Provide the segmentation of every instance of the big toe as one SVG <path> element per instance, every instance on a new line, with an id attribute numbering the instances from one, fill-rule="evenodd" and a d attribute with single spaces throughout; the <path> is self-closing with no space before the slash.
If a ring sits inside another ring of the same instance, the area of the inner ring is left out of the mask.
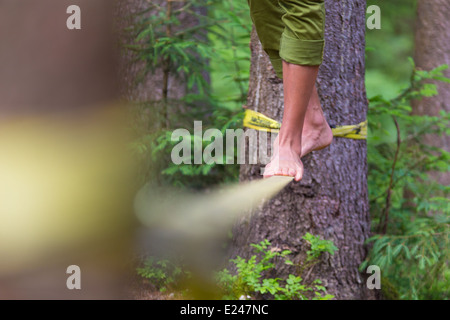
<path id="1" fill-rule="evenodd" d="M 295 178 L 294 178 L 296 182 L 297 180 L 297 182 L 301 180 L 303 175 L 303 168 L 301 168 L 300 166 L 296 169 Z"/>
<path id="2" fill-rule="evenodd" d="M 273 169 L 269 166 L 266 166 L 264 170 L 263 176 L 264 178 L 268 178 L 275 175 L 275 173 Z"/>

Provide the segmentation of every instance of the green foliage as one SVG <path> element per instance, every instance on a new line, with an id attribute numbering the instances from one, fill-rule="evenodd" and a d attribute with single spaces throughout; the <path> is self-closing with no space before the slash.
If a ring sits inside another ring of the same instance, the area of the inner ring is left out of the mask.
<path id="1" fill-rule="evenodd" d="M 169 176 L 170 179 L 180 181 L 182 176 L 186 176 L 193 177 L 197 176 L 203 179 L 207 176 L 210 177 L 219 175 L 226 181 L 233 181 L 238 178 L 237 174 L 236 167 L 231 165 L 223 166 L 216 163 L 208 164 L 203 156 L 203 164 L 194 164 L 194 152 L 192 152 L 190 159 L 190 163 L 186 164 L 177 165 L 173 163 L 169 163 L 167 167 L 162 172 L 162 174 Z M 232 128 L 237 128 L 242 126 L 242 119 L 243 113 L 232 114 L 229 112 L 225 112 L 229 115 L 217 111 L 214 113 L 216 116 L 216 124 L 222 124 L 218 129 L 222 132 L 222 146 L 226 147 L 225 134 L 226 130 Z M 156 152 L 155 156 L 161 156 L 161 153 L 169 154 L 174 146 L 180 142 L 178 141 L 170 141 L 171 132 L 166 132 L 166 135 L 163 135 L 158 138 L 153 149 Z M 202 151 L 212 142 L 203 139 L 199 136 L 195 136 L 192 129 L 190 135 L 184 138 L 189 140 L 191 145 L 191 150 L 194 150 L 194 145 L 197 141 L 202 147 Z M 236 159 L 237 151 L 237 145 L 234 145 L 232 162 L 237 163 Z M 228 159 L 226 152 L 224 151 L 221 163 L 226 164 Z M 208 127 L 203 129 L 204 132 Z"/>
<path id="2" fill-rule="evenodd" d="M 218 282 L 220 287 L 224 293 L 224 299 L 238 299 L 242 297 L 259 297 L 263 295 L 276 300 L 292 300 L 296 299 L 305 300 L 310 298 L 312 293 L 312 300 L 330 300 L 334 296 L 326 294 L 326 289 L 321 284 L 319 278 L 309 285 L 304 284 L 300 274 L 296 275 L 290 273 L 286 279 L 268 277 L 267 273 L 275 268 L 275 261 L 280 259 L 287 265 L 293 265 L 293 262 L 287 258 L 292 252 L 288 250 L 280 250 L 276 248 L 271 248 L 271 243 L 266 239 L 258 244 L 251 244 L 257 253 L 248 260 L 238 256 L 236 259 L 231 260 L 235 265 L 237 272 L 234 276 L 227 268 L 218 273 Z M 320 240 L 320 238 L 307 234 L 304 238 L 310 239 L 311 249 L 307 252 L 308 260 L 312 256 L 315 264 L 323 252 L 328 252 L 333 255 L 336 249 L 331 241 Z"/>
<path id="3" fill-rule="evenodd" d="M 144 262 L 142 267 L 137 268 L 137 274 L 148 280 L 161 292 L 166 292 L 167 290 L 171 290 L 178 289 L 181 281 L 185 279 L 190 277 L 190 273 L 183 270 L 183 268 L 167 259 L 162 259 L 158 260 L 153 257 L 148 257 Z"/>
<path id="4" fill-rule="evenodd" d="M 400 300 L 400 296 L 398 291 L 394 285 L 389 281 L 387 277 L 382 277 L 381 280 L 381 289 L 383 297 L 383 299 L 390 300 Z"/>
<path id="5" fill-rule="evenodd" d="M 418 70 L 413 65 L 413 73 L 405 57 L 413 54 L 413 27 L 416 1 L 404 0 L 383 3 L 373 0 L 366 3 L 379 5 L 382 12 L 382 30 L 368 30 L 366 34 L 367 46 L 366 83 L 369 96 L 383 93 L 370 99 L 368 151 L 369 196 L 374 236 L 368 241 L 372 247 L 370 255 L 360 268 L 364 269 L 369 264 L 378 264 L 382 271 L 382 287 L 390 298 L 423 299 L 447 299 L 450 286 L 449 255 L 449 213 L 448 186 L 440 185 L 430 179 L 429 172 L 448 172 L 450 155 L 444 151 L 425 144 L 423 139 L 428 135 L 445 135 L 449 133 L 449 114 L 444 112 L 437 116 L 412 115 L 411 100 L 437 95 L 436 86 L 427 80 L 450 81 L 442 75 L 445 65 L 431 71 Z M 183 127 L 192 132 L 193 120 L 202 119 L 204 128 L 232 129 L 241 127 L 241 105 L 245 103 L 249 77 L 250 53 L 248 46 L 251 24 L 246 3 L 229 0 L 191 0 L 177 4 L 169 13 L 165 1 L 161 6 L 149 1 L 149 8 L 138 16 L 138 23 L 131 27 L 136 42 L 126 45 L 146 67 L 138 80 L 157 70 L 178 78 L 186 87 L 184 97 L 175 99 L 169 95 L 157 101 L 146 101 L 132 106 L 136 112 L 133 125 L 138 137 L 130 148 L 142 159 L 142 181 L 155 180 L 159 183 L 194 188 L 204 188 L 213 184 L 238 180 L 238 165 L 171 165 L 170 153 L 174 144 L 170 139 L 172 129 Z M 297 266 L 285 256 L 275 255 L 271 259 L 284 259 L 285 263 L 296 268 L 296 275 L 286 279 L 261 280 L 272 260 L 262 263 L 258 260 L 238 260 L 243 271 L 234 276 L 223 270 L 221 285 L 231 298 L 237 298 L 247 290 L 251 294 L 273 294 L 293 297 L 297 291 L 303 293 L 302 281 L 297 278 L 317 261 L 318 252 L 332 252 L 334 247 L 312 236 L 305 235 L 304 239 L 312 245 L 307 260 Z M 183 15 L 190 15 L 198 19 L 194 25 L 186 27 L 180 22 Z M 258 292 L 248 284 L 257 285 L 248 273 L 257 274 Z M 154 91 L 164 91 L 164 83 L 154 83 Z M 162 273 L 148 274 L 157 283 Z"/>
<path id="6" fill-rule="evenodd" d="M 395 97 L 400 89 L 409 84 L 410 66 L 405 57 L 414 55 L 414 21 L 417 13 L 416 6 L 417 0 L 401 0 L 391 1 L 367 0 L 367 6 L 376 5 L 380 7 L 381 13 L 381 30 L 372 30 L 366 29 L 366 41 L 367 45 L 366 56 L 366 85 L 368 96 L 374 96 L 380 94 L 389 99 Z"/>
<path id="7" fill-rule="evenodd" d="M 430 172 L 449 172 L 449 153 L 441 149 L 433 147 L 422 141 L 425 135 L 445 135 L 449 133 L 449 114 L 442 111 L 440 116 L 415 115 L 411 113 L 411 100 L 437 95 L 436 85 L 428 82 L 432 80 L 450 82 L 442 73 L 448 67 L 444 65 L 430 71 L 418 70 L 414 66 L 409 86 L 393 99 L 387 100 L 380 96 L 370 99 L 369 118 L 368 158 L 369 170 L 369 197 L 375 235 L 367 241 L 373 245 L 369 258 L 360 266 L 363 270 L 369 265 L 374 264 L 380 267 L 383 275 L 398 291 L 402 299 L 448 299 L 450 253 L 449 248 L 450 224 L 448 192 L 448 186 L 441 185 L 430 179 Z M 387 129 L 389 123 L 394 130 Z"/>
<path id="8" fill-rule="evenodd" d="M 169 72 L 173 75 L 184 75 L 187 85 L 190 90 L 195 84 L 201 93 L 203 88 L 207 84 L 203 75 L 206 65 L 200 58 L 213 56 L 213 50 L 207 40 L 207 32 L 209 27 L 216 23 L 201 13 L 201 7 L 205 5 L 207 1 L 195 0 L 197 1 L 188 1 L 181 6 L 174 7 L 173 2 L 167 1 L 164 6 L 156 3 L 149 3 L 149 7 L 144 11 L 139 13 L 139 22 L 134 26 L 135 38 L 135 43 L 127 46 L 128 49 L 139 52 L 138 58 L 146 63 L 142 76 L 144 76 L 149 72 L 153 72 L 162 67 L 164 72 Z M 194 26 L 183 28 L 181 18 L 184 14 L 195 18 L 196 22 Z"/>
<path id="9" fill-rule="evenodd" d="M 148 73 L 160 72 L 167 78 L 175 76 L 181 81 L 177 83 L 186 85 L 184 96 L 174 99 L 168 92 L 168 82 L 155 83 L 154 89 L 163 92 L 161 99 L 137 104 L 136 109 L 135 131 L 138 138 L 132 147 L 143 163 L 142 176 L 143 183 L 153 180 L 160 184 L 176 185 L 191 188 L 203 188 L 218 183 L 238 180 L 238 165 L 202 164 L 174 166 L 170 160 L 170 154 L 175 142 L 171 142 L 171 130 L 178 128 L 186 128 L 193 134 L 193 120 L 202 120 L 203 130 L 210 128 L 218 128 L 224 133 L 226 129 L 241 128 L 242 105 L 245 101 L 249 74 L 250 54 L 248 46 L 251 24 L 246 3 L 236 3 L 231 0 L 190 0 L 183 3 L 164 1 L 160 4 L 149 3 L 148 8 L 136 16 L 137 22 L 129 29 L 135 42 L 124 46 L 135 54 L 136 60 L 144 63 L 145 67 L 137 80 L 141 82 Z M 192 23 L 188 27 L 182 26 L 187 16 Z M 208 143 L 202 141 L 203 147 Z M 191 135 L 193 143 L 195 137 Z"/>
<path id="10" fill-rule="evenodd" d="M 307 234 L 302 238 L 305 240 L 309 243 L 311 247 L 309 251 L 307 253 L 307 261 L 313 261 L 318 259 L 323 252 L 327 252 L 333 255 L 335 251 L 339 250 L 338 249 L 331 240 L 322 240 L 319 236 L 315 236 L 309 233 L 305 233 Z"/>
<path id="11" fill-rule="evenodd" d="M 250 66 L 250 59 L 251 53 L 248 45 L 250 41 L 251 28 L 252 24 L 249 13 L 248 3 L 244 1 L 223 0 L 209 11 L 209 15 L 217 21 L 228 21 L 218 27 L 213 27 L 213 32 L 209 33 L 209 37 L 220 59 L 210 59 L 212 96 L 220 102 L 221 106 L 228 108 L 226 109 L 240 111 L 242 104 L 246 102 L 249 76 Z"/>

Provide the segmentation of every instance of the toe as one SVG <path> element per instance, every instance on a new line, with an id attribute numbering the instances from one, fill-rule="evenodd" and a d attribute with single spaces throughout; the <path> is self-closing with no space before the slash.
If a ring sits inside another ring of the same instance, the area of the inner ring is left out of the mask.
<path id="1" fill-rule="evenodd" d="M 303 167 L 299 166 L 297 166 L 296 171 L 295 177 L 295 181 L 300 181 L 302 179 L 303 173 Z"/>
<path id="2" fill-rule="evenodd" d="M 274 170 L 275 175 L 283 175 L 283 173 L 282 168 L 276 168 L 278 169 Z"/>
<path id="3" fill-rule="evenodd" d="M 264 171 L 263 177 L 266 178 L 268 178 L 274 175 L 274 171 L 270 168 L 268 168 L 266 167 Z"/>
<path id="4" fill-rule="evenodd" d="M 298 171 L 294 170 L 296 169 L 290 168 L 289 169 L 288 175 L 294 177 L 296 176 L 296 172 Z"/>

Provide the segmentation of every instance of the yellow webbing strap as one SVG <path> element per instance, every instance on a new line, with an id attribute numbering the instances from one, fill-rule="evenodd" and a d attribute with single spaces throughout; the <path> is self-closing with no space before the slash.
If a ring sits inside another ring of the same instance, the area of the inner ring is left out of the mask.
<path id="1" fill-rule="evenodd" d="M 261 131 L 274 132 L 278 132 L 281 126 L 281 123 L 253 110 L 245 109 L 245 115 L 243 121 L 243 125 L 249 128 Z M 367 138 L 367 120 L 356 125 L 349 125 L 339 126 L 332 128 L 333 136 L 359 140 Z"/>

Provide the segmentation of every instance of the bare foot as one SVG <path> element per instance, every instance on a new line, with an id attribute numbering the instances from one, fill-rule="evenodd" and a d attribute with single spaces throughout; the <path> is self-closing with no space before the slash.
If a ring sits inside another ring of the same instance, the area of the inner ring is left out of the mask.
<path id="1" fill-rule="evenodd" d="M 319 105 L 319 107 L 308 107 L 312 108 L 311 113 L 315 113 L 309 117 L 306 117 L 302 132 L 302 142 L 301 155 L 302 157 L 313 151 L 321 150 L 330 145 L 333 139 L 333 134 L 331 129 L 324 117 L 321 109 Z M 308 109 L 307 113 L 310 113 L 310 110 Z"/>
<path id="2" fill-rule="evenodd" d="M 302 132 L 302 148 L 301 155 L 302 157 L 313 151 L 320 150 L 330 145 L 333 139 L 333 135 L 330 127 L 325 119 L 316 87 L 314 86 L 308 105 L 305 116 Z"/>
<path id="3" fill-rule="evenodd" d="M 266 167 L 264 173 L 265 178 L 276 175 L 294 176 L 296 181 L 301 180 L 303 173 L 303 165 L 300 158 L 313 151 L 320 150 L 330 145 L 333 139 L 333 133 L 325 118 L 317 96 L 312 96 L 305 117 L 302 133 L 300 150 L 288 147 L 279 147 L 279 136 L 276 137 L 273 147 L 273 156 L 270 163 Z"/>
<path id="4" fill-rule="evenodd" d="M 286 147 L 274 147 L 274 155 L 270 163 L 266 165 L 264 172 L 264 178 L 266 178 L 277 175 L 288 176 L 294 177 L 295 181 L 300 181 L 302 177 L 303 173 L 303 165 L 301 161 L 299 152 L 295 152 L 292 148 Z"/>
<path id="5" fill-rule="evenodd" d="M 273 153 L 274 155 L 265 169 L 264 176 L 266 178 L 276 175 L 291 176 L 297 181 L 301 180 L 304 171 L 301 157 L 314 150 L 322 149 L 330 144 L 332 139 L 332 135 L 331 130 L 326 122 L 320 105 L 320 101 L 315 84 L 315 80 L 317 76 L 318 66 L 304 66 L 291 64 L 283 60 L 284 107 L 283 116 L 283 120 L 278 137 L 274 143 Z"/>
<path id="6" fill-rule="evenodd" d="M 302 136 L 301 157 L 302 157 L 313 151 L 317 151 L 325 148 L 331 144 L 333 139 L 333 135 L 332 131 L 330 127 L 326 121 L 322 113 L 318 114 L 315 114 L 315 121 L 305 122 L 302 132 Z M 278 153 L 278 136 L 274 139 L 273 151 L 274 154 Z"/>

